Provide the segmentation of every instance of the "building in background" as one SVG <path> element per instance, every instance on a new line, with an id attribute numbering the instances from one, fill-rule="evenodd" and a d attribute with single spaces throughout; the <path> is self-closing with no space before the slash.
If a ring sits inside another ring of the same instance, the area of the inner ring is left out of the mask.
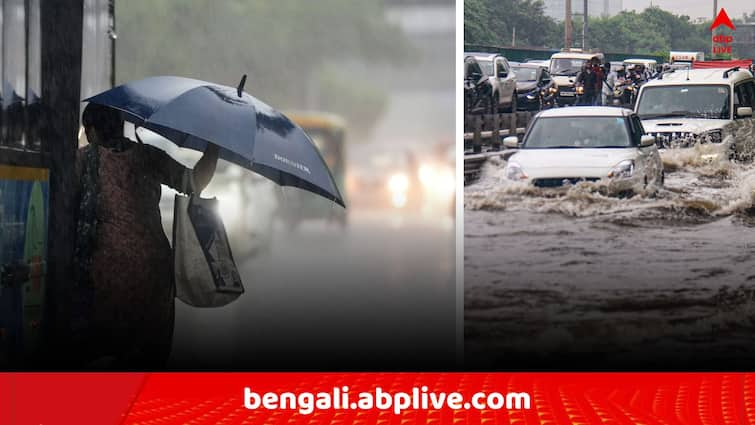
<path id="1" fill-rule="evenodd" d="M 734 38 L 732 43 L 733 57 L 745 59 L 755 59 L 755 22 L 739 24 L 736 25 L 736 30 L 733 34 Z"/>
<path id="2" fill-rule="evenodd" d="M 588 13 L 590 17 L 606 17 L 613 16 L 619 13 L 623 10 L 623 0 L 588 0 Z M 564 20 L 565 8 L 565 0 L 543 0 L 545 14 L 559 22 Z M 572 0 L 572 14 L 583 14 L 584 0 Z"/>

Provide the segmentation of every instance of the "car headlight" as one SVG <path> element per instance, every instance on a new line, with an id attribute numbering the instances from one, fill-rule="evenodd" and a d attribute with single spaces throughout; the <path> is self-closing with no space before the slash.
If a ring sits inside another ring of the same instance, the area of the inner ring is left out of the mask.
<path id="1" fill-rule="evenodd" d="M 627 178 L 632 177 L 635 168 L 635 164 L 633 160 L 624 160 L 618 164 L 608 173 L 608 177 L 613 178 Z"/>
<path id="2" fill-rule="evenodd" d="M 527 175 L 526 174 L 518 163 L 514 162 L 509 162 L 505 170 L 505 174 L 507 179 L 517 181 L 527 179 Z"/>
<path id="3" fill-rule="evenodd" d="M 715 129 L 701 134 L 700 139 L 703 143 L 721 143 L 723 140 L 722 133 L 722 129 Z"/>
<path id="4" fill-rule="evenodd" d="M 242 208 L 241 187 L 238 182 L 231 182 L 225 188 L 216 194 L 218 201 L 218 212 L 224 223 L 227 228 L 232 228 L 237 225 L 241 224 L 241 212 Z"/>
<path id="5" fill-rule="evenodd" d="M 398 173 L 391 176 L 388 182 L 388 187 L 391 192 L 407 192 L 409 184 L 409 179 L 404 173 Z"/>
<path id="6" fill-rule="evenodd" d="M 391 199 L 391 204 L 396 208 L 402 208 L 407 204 L 408 200 L 409 179 L 404 173 L 396 173 L 390 177 L 387 184 Z"/>

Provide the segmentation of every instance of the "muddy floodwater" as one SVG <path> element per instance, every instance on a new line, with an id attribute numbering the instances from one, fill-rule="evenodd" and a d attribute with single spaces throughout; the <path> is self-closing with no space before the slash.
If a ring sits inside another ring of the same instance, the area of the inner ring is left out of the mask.
<path id="1" fill-rule="evenodd" d="M 656 193 L 620 198 L 603 195 L 595 183 L 583 183 L 560 189 L 540 189 L 504 180 L 504 160 L 488 161 L 479 181 L 465 188 L 465 363 L 469 368 L 537 369 L 710 369 L 755 368 L 755 165 L 710 160 L 703 152 L 668 151 L 662 154 L 666 176 L 665 188 Z"/>

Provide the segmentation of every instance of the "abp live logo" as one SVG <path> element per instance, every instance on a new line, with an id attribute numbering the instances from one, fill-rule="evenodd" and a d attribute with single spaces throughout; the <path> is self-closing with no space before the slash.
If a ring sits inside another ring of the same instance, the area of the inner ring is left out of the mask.
<path id="1" fill-rule="evenodd" d="M 716 34 L 713 32 L 719 27 L 724 26 L 729 28 L 731 30 L 735 32 L 736 28 L 729 17 L 724 8 L 722 8 L 719 12 L 710 29 L 713 34 L 712 39 L 712 51 L 713 55 L 722 54 L 732 54 L 732 49 L 733 35 Z"/>

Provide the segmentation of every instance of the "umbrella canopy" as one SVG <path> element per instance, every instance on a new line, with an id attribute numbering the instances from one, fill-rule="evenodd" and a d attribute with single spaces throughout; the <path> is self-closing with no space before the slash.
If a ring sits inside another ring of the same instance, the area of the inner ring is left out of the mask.
<path id="1" fill-rule="evenodd" d="M 283 186 L 294 186 L 317 194 L 344 206 L 344 201 L 330 171 L 315 145 L 303 130 L 278 111 L 243 91 L 244 77 L 238 89 L 193 79 L 171 76 L 158 76 L 127 83 L 84 100 L 119 110 L 127 114 L 126 118 L 137 126 L 146 128 L 159 134 L 181 147 L 204 151 L 209 143 L 218 145 L 221 158 L 264 176 Z"/>

